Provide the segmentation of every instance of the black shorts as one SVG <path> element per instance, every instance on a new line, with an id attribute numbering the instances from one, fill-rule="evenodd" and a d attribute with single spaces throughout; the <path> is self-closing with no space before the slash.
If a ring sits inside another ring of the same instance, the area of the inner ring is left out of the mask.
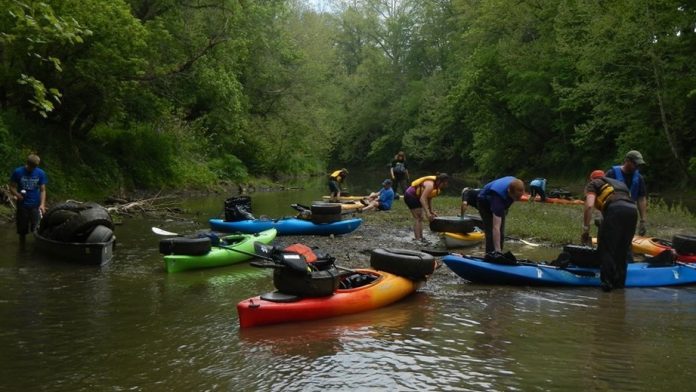
<path id="1" fill-rule="evenodd" d="M 27 207 L 17 206 L 16 217 L 17 234 L 24 235 L 34 231 L 38 225 L 40 218 L 39 207 Z"/>
<path id="2" fill-rule="evenodd" d="M 404 195 L 404 199 L 405 203 L 409 209 L 414 210 L 412 209 L 422 208 L 422 206 L 419 199 L 409 193 L 405 193 Z"/>

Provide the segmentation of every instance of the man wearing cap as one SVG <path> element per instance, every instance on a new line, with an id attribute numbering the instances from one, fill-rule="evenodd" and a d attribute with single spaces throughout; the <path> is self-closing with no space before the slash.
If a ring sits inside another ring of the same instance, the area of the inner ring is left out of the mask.
<path id="1" fill-rule="evenodd" d="M 630 191 L 630 196 L 633 201 L 637 203 L 638 211 L 640 217 L 640 221 L 638 227 L 638 234 L 642 236 L 646 235 L 647 205 L 647 192 L 645 182 L 643 177 L 639 172 L 639 166 L 646 164 L 640 151 L 632 150 L 626 154 L 623 164 L 614 166 L 605 173 L 606 177 L 613 178 L 625 183 Z"/>
<path id="2" fill-rule="evenodd" d="M 486 241 L 485 250 L 487 254 L 492 253 L 501 253 L 503 246 L 505 222 L 505 217 L 510 206 L 514 201 L 519 200 L 524 193 L 524 185 L 523 181 L 512 176 L 508 176 L 491 181 L 483 187 L 478 196 L 477 204 L 483 223 Z"/>
<path id="3" fill-rule="evenodd" d="M 590 176 L 590 181 L 585 188 L 585 203 L 583 217 L 583 229 L 581 237 L 581 242 L 586 245 L 591 245 L 590 230 L 590 222 L 592 218 L 593 208 L 597 208 L 602 214 L 603 220 L 598 230 L 598 241 L 597 256 L 600 262 L 600 272 L 601 288 L 606 291 L 625 287 L 625 283 L 628 259 L 627 255 L 630 250 L 633 236 L 635 231 L 637 214 L 635 202 L 631 198 L 629 189 L 623 182 L 608 177 L 600 170 L 594 170 Z"/>
<path id="4" fill-rule="evenodd" d="M 30 154 L 27 159 L 26 164 L 15 169 L 11 175 L 10 180 L 10 191 L 16 200 L 16 222 L 17 232 L 20 237 L 20 244 L 24 244 L 26 234 L 35 230 L 40 220 L 41 216 L 46 210 L 45 204 L 46 200 L 46 188 L 47 178 L 45 172 L 39 168 L 40 158 L 34 154 Z"/>
<path id="5" fill-rule="evenodd" d="M 390 210 L 395 196 L 394 192 L 392 188 L 392 179 L 385 179 L 382 184 L 383 188 L 376 192 L 372 193 L 368 196 L 369 204 L 363 208 L 363 211 L 368 211 L 376 209 L 382 211 Z"/>

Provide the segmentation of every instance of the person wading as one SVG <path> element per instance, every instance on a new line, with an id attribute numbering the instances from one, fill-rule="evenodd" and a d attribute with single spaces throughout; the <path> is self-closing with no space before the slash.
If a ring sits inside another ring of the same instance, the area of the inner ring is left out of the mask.
<path id="1" fill-rule="evenodd" d="M 583 217 L 583 229 L 581 237 L 581 242 L 586 245 L 591 245 L 590 224 L 594 207 L 601 212 L 603 219 L 598 231 L 598 244 L 597 253 L 600 263 L 600 272 L 601 288 L 605 291 L 623 288 L 625 284 L 628 254 L 636 227 L 637 211 L 635 203 L 631 198 L 629 188 L 622 182 L 612 178 L 606 177 L 604 171 L 596 170 L 590 174 L 590 181 L 585 188 L 585 201 Z"/>

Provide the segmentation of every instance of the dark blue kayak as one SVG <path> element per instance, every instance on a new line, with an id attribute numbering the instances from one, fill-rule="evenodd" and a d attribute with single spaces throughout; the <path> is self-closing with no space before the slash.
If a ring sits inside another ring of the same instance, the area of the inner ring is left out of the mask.
<path id="1" fill-rule="evenodd" d="M 310 221 L 294 218 L 284 218 L 280 219 L 263 219 L 232 221 L 225 221 L 221 219 L 210 219 L 209 223 L 213 231 L 230 232 L 257 233 L 274 227 L 277 231 L 277 235 L 316 235 L 347 234 L 357 229 L 362 224 L 362 219 L 357 218 L 353 219 L 348 219 L 330 223 L 326 223 L 316 224 Z"/>
<path id="2" fill-rule="evenodd" d="M 565 268 L 526 262 L 513 265 L 497 264 L 488 262 L 476 257 L 447 255 L 443 258 L 443 262 L 454 272 L 465 280 L 476 283 L 517 285 L 552 286 L 600 286 L 600 275 L 599 268 L 590 268 L 569 266 Z M 696 266 L 681 263 L 667 266 L 652 266 L 646 263 L 629 263 L 625 287 L 645 287 L 670 286 L 696 284 Z"/>

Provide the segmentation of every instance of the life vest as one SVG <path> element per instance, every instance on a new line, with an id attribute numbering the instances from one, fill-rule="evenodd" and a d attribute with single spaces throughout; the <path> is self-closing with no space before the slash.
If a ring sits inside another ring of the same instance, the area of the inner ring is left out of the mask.
<path id="1" fill-rule="evenodd" d="M 630 197 L 635 201 L 639 200 L 638 199 L 639 183 L 639 179 L 640 175 L 637 168 L 633 174 L 632 181 L 630 187 Z M 621 182 L 625 184 L 625 178 L 621 170 L 621 166 L 616 165 L 612 168 L 616 179 Z"/>
<path id="2" fill-rule="evenodd" d="M 612 178 L 602 177 L 601 180 L 605 182 L 600 188 L 595 199 L 595 208 L 603 212 L 609 203 L 618 200 L 625 200 L 633 203 L 628 187 L 621 181 Z"/>
<path id="3" fill-rule="evenodd" d="M 486 199 L 490 198 L 491 193 L 495 193 L 499 196 L 505 201 L 508 206 L 514 201 L 508 194 L 508 189 L 510 185 L 515 178 L 514 176 L 506 176 L 488 183 L 484 187 L 479 194 L 479 199 Z"/>
<path id="4" fill-rule="evenodd" d="M 441 191 L 435 185 L 436 180 L 437 176 L 425 176 L 414 180 L 410 185 L 416 189 L 416 195 L 419 199 L 425 186 L 421 185 L 426 181 L 433 181 L 434 185 L 433 189 L 427 197 L 429 198 L 433 198 L 439 195 Z"/>
<path id="5" fill-rule="evenodd" d="M 330 179 L 334 180 L 338 182 L 342 182 L 344 178 L 342 171 L 343 170 L 336 170 L 330 175 Z"/>

